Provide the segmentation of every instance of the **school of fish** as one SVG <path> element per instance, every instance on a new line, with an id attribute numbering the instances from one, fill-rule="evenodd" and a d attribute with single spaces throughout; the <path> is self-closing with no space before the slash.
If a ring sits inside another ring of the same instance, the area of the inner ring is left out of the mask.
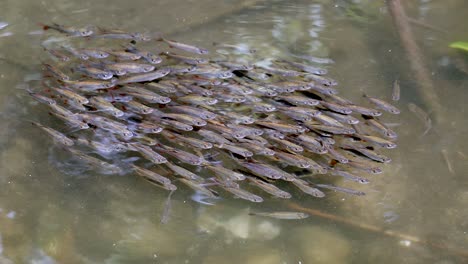
<path id="1" fill-rule="evenodd" d="M 328 192 L 342 192 L 354 195 L 365 195 L 361 191 L 323 183 L 327 176 L 333 183 L 338 177 L 361 184 L 369 184 L 368 175 L 381 173 L 383 165 L 392 160 L 381 152 L 396 147 L 397 134 L 382 121 L 384 114 L 400 114 L 398 108 L 380 98 L 363 93 L 364 105 L 358 105 L 338 95 L 337 81 L 325 76 L 331 59 L 300 55 L 287 59 L 259 59 L 253 50 L 235 44 L 213 43 L 211 50 L 165 38 L 158 34 L 138 33 L 92 26 L 72 27 L 53 24 L 44 26 L 46 39 L 42 44 L 48 58 L 42 63 L 43 77 L 39 84 L 28 89 L 27 93 L 40 103 L 41 110 L 50 113 L 55 122 L 33 121 L 33 125 L 50 136 L 56 144 L 92 170 L 107 174 L 130 173 L 172 193 L 179 188 L 190 188 L 207 198 L 234 196 L 252 202 L 260 202 L 269 197 L 288 199 L 299 193 L 321 198 Z M 115 163 L 115 155 L 130 162 Z M 279 217 L 294 218 L 283 213 Z"/>

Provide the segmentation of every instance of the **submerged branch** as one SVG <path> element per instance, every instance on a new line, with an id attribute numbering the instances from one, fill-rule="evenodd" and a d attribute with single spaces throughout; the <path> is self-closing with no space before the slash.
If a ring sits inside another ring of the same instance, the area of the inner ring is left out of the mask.
<path id="1" fill-rule="evenodd" d="M 422 97 L 427 106 L 433 110 L 434 118 L 436 122 L 440 122 L 443 109 L 439 101 L 435 88 L 431 79 L 431 74 L 424 61 L 424 58 L 420 49 L 413 36 L 408 17 L 407 17 L 400 0 L 388 0 L 387 3 L 388 7 L 393 18 L 394 24 L 400 37 L 400 41 L 407 55 L 410 65 L 412 71 L 418 84 L 418 92 Z"/>

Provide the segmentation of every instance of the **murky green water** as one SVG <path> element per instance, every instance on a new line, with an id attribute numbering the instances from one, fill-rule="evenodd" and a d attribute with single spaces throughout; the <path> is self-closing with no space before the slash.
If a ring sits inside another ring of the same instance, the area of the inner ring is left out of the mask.
<path id="1" fill-rule="evenodd" d="M 442 29 L 445 33 L 413 25 L 415 36 L 423 51 L 441 102 L 445 110 L 441 123 L 423 136 L 424 124 L 408 110 L 407 104 L 413 102 L 431 112 L 417 92 L 417 84 L 383 1 L 246 1 L 254 4 L 243 9 L 239 1 L 152 1 L 148 0 L 124 1 L 24 1 L 2 0 L 0 18 L 11 25 L 2 31 L 12 31 L 13 36 L 0 37 L 0 237 L 0 263 L 253 263 L 257 264 L 292 263 L 466 263 L 468 251 L 468 181 L 466 177 L 468 153 L 466 111 L 468 75 L 457 69 L 456 61 L 468 63 L 467 56 L 449 49 L 448 43 L 466 38 L 466 12 L 468 5 L 464 0 L 436 1 L 408 1 L 406 8 L 410 16 Z M 263 56 L 288 54 L 300 51 L 318 56 L 329 56 L 337 62 L 328 70 L 339 81 L 340 94 L 358 101 L 363 92 L 390 99 L 392 82 L 398 77 L 402 88 L 402 98 L 398 104 L 403 114 L 390 120 L 399 134 L 398 149 L 387 153 L 393 160 L 384 173 L 373 177 L 370 185 L 356 186 L 348 182 L 340 182 L 340 186 L 358 187 L 368 194 L 362 198 L 331 192 L 322 200 L 306 196 L 287 201 L 268 199 L 262 204 L 253 204 L 237 199 L 218 200 L 213 206 L 199 204 L 190 199 L 192 191 L 182 188 L 174 193 L 171 219 L 167 225 L 159 224 L 167 193 L 131 176 L 109 176 L 90 173 L 78 177 L 65 174 L 56 165 L 57 151 L 46 136 L 31 127 L 26 119 L 47 119 L 40 105 L 33 103 L 24 91 L 14 87 L 39 72 L 41 57 L 46 56 L 40 47 L 40 36 L 27 34 L 40 28 L 37 24 L 51 21 L 67 24 L 91 24 L 135 30 L 161 31 L 181 40 L 207 46 L 216 41 L 251 44 Z M 316 215 L 301 221 L 283 221 L 247 216 L 248 210 L 288 210 L 291 202 L 337 216 L 338 220 Z M 424 243 L 411 242 L 414 237 Z M 410 236 L 405 238 L 394 233 Z"/>

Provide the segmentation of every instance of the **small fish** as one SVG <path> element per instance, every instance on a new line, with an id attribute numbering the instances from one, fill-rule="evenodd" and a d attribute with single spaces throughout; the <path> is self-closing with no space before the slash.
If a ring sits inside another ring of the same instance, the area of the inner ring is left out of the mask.
<path id="1" fill-rule="evenodd" d="M 98 49 L 81 49 L 77 51 L 81 54 L 84 54 L 91 58 L 101 59 L 103 58 L 107 58 L 109 55 L 110 54 L 102 50 Z"/>
<path id="2" fill-rule="evenodd" d="M 317 75 L 313 74 L 307 74 L 302 76 L 308 80 L 312 80 L 317 82 L 323 85 L 330 86 L 334 86 L 338 85 L 338 82 L 336 80 L 322 76 Z M 329 93 L 327 94 L 335 94 L 338 92 L 335 90 L 337 92 Z M 329 90 L 330 92 L 334 90 Z"/>
<path id="3" fill-rule="evenodd" d="M 139 82 L 143 82 L 152 81 L 163 77 L 170 73 L 170 70 L 166 69 L 161 69 L 155 71 L 139 74 L 120 79 L 117 82 L 117 84 L 123 84 Z"/>
<path id="4" fill-rule="evenodd" d="M 276 151 L 274 155 L 281 161 L 293 166 L 306 169 L 311 167 L 311 165 L 307 160 L 306 158 L 299 155 L 291 154 L 286 152 L 280 151 Z"/>
<path id="5" fill-rule="evenodd" d="M 132 167 L 137 174 L 141 176 L 149 179 L 155 182 L 157 182 L 163 185 L 166 185 L 171 184 L 171 180 L 152 171 L 147 169 L 145 169 L 136 165 L 132 164 Z"/>
<path id="6" fill-rule="evenodd" d="M 95 107 L 111 114 L 116 117 L 120 117 L 124 115 L 124 112 L 116 108 L 114 105 L 103 98 L 99 96 L 95 96 L 90 98 L 90 103 Z"/>
<path id="7" fill-rule="evenodd" d="M 112 79 L 108 81 L 93 80 L 77 81 L 64 81 L 67 85 L 71 86 L 71 87 L 86 91 L 92 91 L 100 89 L 105 89 L 113 87 L 116 85 L 115 79 Z"/>
<path id="8" fill-rule="evenodd" d="M 245 180 L 246 177 L 243 174 L 235 172 L 222 166 L 215 166 L 209 165 L 205 167 L 212 171 L 217 175 L 219 175 L 222 179 L 230 181 L 240 181 Z"/>
<path id="9" fill-rule="evenodd" d="M 214 113 L 207 110 L 195 107 L 182 105 L 177 105 L 179 106 L 171 106 L 168 108 L 172 111 L 183 113 L 201 118 L 207 120 L 211 120 L 217 117 L 218 116 Z"/>
<path id="10" fill-rule="evenodd" d="M 258 68 L 261 68 L 272 74 L 277 74 L 286 77 L 296 77 L 302 74 L 302 73 L 292 70 L 277 68 L 269 66 L 261 66 Z"/>
<path id="11" fill-rule="evenodd" d="M 215 143 L 222 145 L 223 144 L 228 144 L 232 142 L 226 139 L 226 138 L 219 134 L 210 130 L 205 129 L 201 129 L 196 132 L 206 140 L 210 142 Z"/>
<path id="12" fill-rule="evenodd" d="M 301 63 L 285 60 L 280 60 L 280 62 L 288 64 L 296 68 L 297 69 L 313 74 L 319 75 L 323 75 L 327 74 L 328 71 L 326 69 L 313 66 Z"/>
<path id="13" fill-rule="evenodd" d="M 152 122 L 146 121 L 144 121 L 135 125 L 136 129 L 144 133 L 152 133 L 156 134 L 161 132 L 164 129 L 160 126 Z"/>
<path id="14" fill-rule="evenodd" d="M 219 148 L 225 149 L 233 153 L 237 154 L 246 158 L 254 156 L 253 155 L 253 154 L 250 150 L 240 147 L 234 145 L 226 144 L 221 144 L 223 145 L 219 145 Z"/>
<path id="15" fill-rule="evenodd" d="M 49 107 L 54 111 L 62 115 L 67 116 L 76 116 L 75 113 L 57 104 L 48 104 Z"/>
<path id="16" fill-rule="evenodd" d="M 65 62 L 66 62 L 70 61 L 70 57 L 66 55 L 66 54 L 61 51 L 54 49 L 49 49 L 45 48 L 46 51 L 50 53 L 53 57 L 60 61 Z"/>
<path id="17" fill-rule="evenodd" d="M 264 134 L 262 133 L 264 133 L 262 129 L 260 129 L 249 126 L 235 124 L 231 124 L 227 123 L 226 126 L 234 130 L 239 131 L 245 131 L 246 136 L 259 136 Z"/>
<path id="18" fill-rule="evenodd" d="M 196 105 L 213 105 L 219 102 L 218 101 L 218 100 L 214 98 L 200 96 L 198 95 L 186 95 L 188 96 L 179 97 L 178 99 L 179 101 L 188 103 Z"/>
<path id="19" fill-rule="evenodd" d="M 168 162 L 167 161 L 167 159 L 158 153 L 153 150 L 148 146 L 138 143 L 130 143 L 129 146 L 130 150 L 133 150 L 138 152 L 144 157 L 150 161 L 156 164 L 160 164 Z"/>
<path id="20" fill-rule="evenodd" d="M 366 135 L 356 134 L 356 136 L 363 140 L 370 142 L 388 149 L 392 149 L 397 147 L 397 146 L 394 142 L 374 136 L 370 136 Z"/>
<path id="21" fill-rule="evenodd" d="M 227 191 L 235 195 L 236 197 L 253 202 L 263 202 L 263 198 L 247 191 L 239 188 L 234 188 L 223 186 L 221 185 L 222 188 Z"/>
<path id="22" fill-rule="evenodd" d="M 382 173 L 382 169 L 378 167 L 374 167 L 372 164 L 365 162 L 363 162 L 351 160 L 346 164 L 348 165 L 355 168 L 368 172 L 374 174 L 380 174 Z"/>
<path id="23" fill-rule="evenodd" d="M 291 198 L 292 196 L 291 194 L 278 188 L 278 187 L 273 184 L 268 183 L 264 181 L 254 177 L 248 177 L 248 180 L 254 185 L 258 187 L 268 193 L 276 197 L 287 199 Z"/>
<path id="24" fill-rule="evenodd" d="M 43 125 L 36 122 L 32 122 L 32 124 L 40 128 L 50 135 L 53 139 L 56 142 L 61 144 L 65 146 L 72 146 L 74 145 L 74 141 L 63 134 L 49 127 Z"/>
<path id="25" fill-rule="evenodd" d="M 202 158 L 198 156 L 188 152 L 178 149 L 166 147 L 162 148 L 158 147 L 157 149 L 172 156 L 182 162 L 188 164 L 197 166 L 202 164 L 203 160 Z"/>
<path id="26" fill-rule="evenodd" d="M 335 119 L 339 122 L 342 122 L 350 125 L 354 125 L 359 123 L 360 122 L 359 119 L 356 118 L 350 115 L 345 115 L 329 111 L 323 111 L 322 113 Z"/>
<path id="27" fill-rule="evenodd" d="M 275 122 L 263 121 L 256 121 L 255 124 L 273 129 L 283 133 L 292 134 L 300 133 L 304 133 L 306 130 L 304 127 L 296 125 L 284 124 L 279 123 Z"/>
<path id="28" fill-rule="evenodd" d="M 123 103 L 127 109 L 133 112 L 146 115 L 147 114 L 151 114 L 154 110 L 154 109 L 150 107 L 136 101 L 132 100 L 131 101 Z"/>
<path id="29" fill-rule="evenodd" d="M 387 102 L 383 101 L 383 100 L 371 97 L 365 94 L 364 95 L 365 99 L 366 98 L 378 108 L 383 110 L 392 114 L 400 114 L 400 110 L 394 106 Z"/>
<path id="30" fill-rule="evenodd" d="M 253 104 L 253 109 L 255 112 L 268 113 L 276 111 L 278 109 L 275 106 L 270 104 L 261 102 L 258 102 Z"/>
<path id="31" fill-rule="evenodd" d="M 377 110 L 365 107 L 354 105 L 350 104 L 352 105 L 347 105 L 347 107 L 353 111 L 361 114 L 364 115 L 376 117 L 383 115 L 381 114 L 383 113 Z"/>
<path id="32" fill-rule="evenodd" d="M 320 105 L 324 106 L 326 108 L 339 113 L 347 115 L 351 114 L 353 110 L 350 105 L 346 106 L 340 105 L 335 103 L 323 101 L 320 101 Z"/>
<path id="33" fill-rule="evenodd" d="M 400 88 L 399 81 L 397 78 L 393 83 L 392 96 L 392 100 L 395 101 L 399 101 L 400 97 Z"/>
<path id="34" fill-rule="evenodd" d="M 162 132 L 163 137 L 164 136 L 170 140 L 176 140 L 178 144 L 178 142 L 183 143 L 199 149 L 211 149 L 213 146 L 213 144 L 204 141 L 199 139 L 188 137 L 183 136 L 177 133 L 171 132 L 166 130 Z"/>
<path id="35" fill-rule="evenodd" d="M 230 121 L 236 124 L 253 124 L 255 121 L 255 119 L 249 116 L 245 116 L 234 112 L 228 111 L 222 111 L 219 113 L 231 119 L 230 120 Z"/>
<path id="36" fill-rule="evenodd" d="M 116 57 L 121 60 L 137 60 L 141 58 L 142 57 L 140 54 L 136 54 L 131 52 L 114 50 L 107 50 L 107 53 L 111 55 Z"/>
<path id="37" fill-rule="evenodd" d="M 130 95 L 141 99 L 150 103 L 168 104 L 172 100 L 168 97 L 164 96 L 162 96 L 154 92 L 147 90 L 142 87 L 124 86 L 123 90 L 125 93 Z"/>
<path id="38" fill-rule="evenodd" d="M 349 194 L 360 196 L 366 195 L 365 194 L 364 192 L 351 189 L 342 187 L 335 186 L 324 184 L 316 184 L 314 185 L 320 188 L 323 188 L 332 190 L 342 192 Z"/>
<path id="39" fill-rule="evenodd" d="M 168 65 L 166 66 L 165 66 L 161 69 L 166 69 L 170 71 L 170 74 L 180 74 L 189 73 L 195 71 L 197 68 L 193 65 Z"/>
<path id="40" fill-rule="evenodd" d="M 296 105 L 311 106 L 315 106 L 319 104 L 319 101 L 314 99 L 309 98 L 304 96 L 296 95 L 282 95 L 278 96 L 279 99 L 284 100 L 292 104 Z"/>
<path id="41" fill-rule="evenodd" d="M 321 111 L 312 108 L 306 107 L 298 107 L 300 106 L 292 107 L 286 107 L 278 106 L 278 110 L 279 108 L 282 112 L 286 112 L 288 111 L 310 116 L 311 117 L 315 117 L 322 114 Z"/>
<path id="42" fill-rule="evenodd" d="M 201 48 L 187 44 L 182 43 L 162 38 L 161 37 L 160 41 L 163 41 L 169 45 L 169 47 L 174 48 L 175 48 L 189 52 L 199 54 L 208 54 L 209 52 L 207 49 Z"/>
<path id="43" fill-rule="evenodd" d="M 269 137 L 270 139 L 271 140 L 279 144 L 276 146 L 283 149 L 286 149 L 287 151 L 291 151 L 295 153 L 299 153 L 304 151 L 304 149 L 303 147 L 288 140 L 276 138 L 274 137 Z"/>
<path id="44" fill-rule="evenodd" d="M 398 135 L 392 130 L 377 120 L 375 119 L 367 119 L 366 122 L 369 125 L 384 136 L 391 139 L 394 139 L 398 137 Z"/>
<path id="45" fill-rule="evenodd" d="M 376 161 L 384 163 L 388 163 L 391 162 L 391 159 L 385 156 L 367 148 L 350 146 L 344 146 L 345 148 L 349 148 L 354 150 L 371 159 Z"/>
<path id="46" fill-rule="evenodd" d="M 109 153 L 113 152 L 113 149 L 111 145 L 105 144 L 98 141 L 90 140 L 82 138 L 78 138 L 77 140 L 76 138 L 76 142 L 80 144 L 85 145 L 92 148 L 99 153 Z"/>
<path id="47" fill-rule="evenodd" d="M 295 220 L 308 218 L 309 216 L 308 214 L 300 212 L 299 212 L 279 211 L 275 212 L 249 212 L 249 215 L 258 216 L 268 217 L 285 220 Z"/>
<path id="48" fill-rule="evenodd" d="M 4 21 L 0 21 L 0 30 L 1 30 L 7 27 L 8 25 L 9 27 L 9 23 Z"/>
<path id="49" fill-rule="evenodd" d="M 216 198 L 219 196 L 214 193 L 214 192 L 209 189 L 205 187 L 201 184 L 197 182 L 190 180 L 188 180 L 184 178 L 180 178 L 179 181 L 186 185 L 190 188 L 205 195 L 210 198 Z"/>
<path id="50" fill-rule="evenodd" d="M 106 29 L 98 27 L 98 32 L 95 33 L 94 38 L 100 38 L 121 39 L 127 39 L 139 41 L 149 41 L 152 39 L 146 34 L 135 32 L 126 32 L 121 30 L 113 29 Z"/>
<path id="51" fill-rule="evenodd" d="M 56 105 L 57 103 L 56 101 L 48 97 L 32 91 L 33 90 L 27 89 L 28 94 L 34 98 L 36 100 L 41 103 L 44 103 L 48 105 Z"/>
<path id="52" fill-rule="evenodd" d="M 81 105 L 90 103 L 89 102 L 89 99 L 77 93 L 72 90 L 64 88 L 60 88 L 52 87 L 50 88 L 52 89 L 63 96 L 64 96 L 70 100 L 75 102 L 76 103 Z"/>
<path id="53" fill-rule="evenodd" d="M 142 58 L 146 61 L 151 64 L 158 64 L 162 62 L 162 58 L 148 51 L 140 50 L 137 49 L 133 46 L 127 46 L 126 49 L 126 51 L 131 52 Z"/>
<path id="54" fill-rule="evenodd" d="M 51 73 L 55 76 L 60 80 L 65 81 L 69 81 L 70 79 L 71 78 L 62 72 L 62 71 L 55 67 L 49 64 L 43 63 L 43 65 L 47 70 L 47 71 Z"/>
<path id="55" fill-rule="evenodd" d="M 221 43 L 213 42 L 213 46 L 235 50 L 237 52 L 243 54 L 251 54 L 256 53 L 256 50 L 254 49 L 250 49 L 248 45 L 244 43 L 237 44 L 233 44 Z"/>
<path id="56" fill-rule="evenodd" d="M 426 129 L 425 130 L 422 135 L 423 136 L 425 135 L 431 130 L 432 126 L 432 120 L 428 114 L 422 109 L 418 106 L 413 103 L 409 103 L 408 105 L 408 109 L 418 117 L 416 118 L 418 118 L 423 121 Z"/>
<path id="57" fill-rule="evenodd" d="M 109 71 L 103 70 L 97 68 L 84 66 L 85 65 L 80 65 L 74 69 L 83 73 L 92 78 L 104 80 L 108 80 L 112 78 L 113 77 L 113 73 Z"/>
<path id="58" fill-rule="evenodd" d="M 344 179 L 356 182 L 363 184 L 368 184 L 370 181 L 368 179 L 354 175 L 346 171 L 344 171 L 336 169 L 332 169 L 331 171 L 330 169 L 330 174 L 333 175 L 343 177 Z"/>
<path id="59" fill-rule="evenodd" d="M 225 61 L 217 61 L 217 65 L 218 64 L 231 70 L 232 71 L 237 70 L 241 70 L 248 71 L 253 69 L 254 68 L 253 65 L 247 64 L 241 64 L 233 62 Z"/>
<path id="60" fill-rule="evenodd" d="M 292 181 L 291 181 L 295 186 L 305 193 L 315 197 L 320 198 L 324 197 L 325 195 L 323 192 L 318 189 L 313 187 L 307 182 L 298 178 L 296 178 Z"/>
<path id="61" fill-rule="evenodd" d="M 174 53 L 168 52 L 164 52 L 160 54 L 171 58 L 179 60 L 188 64 L 192 64 L 194 65 L 207 63 L 208 61 L 207 59 L 203 58 L 197 58 L 180 55 Z"/>
<path id="62" fill-rule="evenodd" d="M 165 165 L 176 174 L 188 180 L 192 180 L 198 182 L 203 182 L 204 180 L 203 178 L 182 167 L 176 165 L 170 162 L 166 162 Z"/>
<path id="63" fill-rule="evenodd" d="M 333 113 L 334 112 L 327 111 L 323 111 L 322 114 L 315 116 L 314 115 L 314 119 L 320 122 L 324 125 L 332 126 L 337 127 L 344 127 L 344 126 L 341 122 L 326 114 L 326 112 L 331 113 Z M 335 115 L 339 115 L 341 114 L 334 113 Z M 342 116 L 348 116 L 346 115 L 340 115 Z"/>
<path id="64" fill-rule="evenodd" d="M 333 159 L 339 162 L 340 163 L 345 164 L 349 162 L 349 159 L 342 154 L 338 151 L 332 146 L 328 146 L 326 147 L 327 151 L 327 154 Z"/>
<path id="65" fill-rule="evenodd" d="M 117 165 L 111 164 L 102 160 L 86 154 L 82 152 L 72 148 L 70 148 L 67 150 L 74 154 L 73 155 L 77 157 L 83 162 L 88 164 L 89 165 L 99 169 L 103 174 L 119 174 L 123 172 L 123 170 L 119 167 Z"/>
<path id="66" fill-rule="evenodd" d="M 91 26 L 87 26 L 82 28 L 78 28 L 65 26 L 54 23 L 50 25 L 43 25 L 43 30 L 53 29 L 61 33 L 63 33 L 67 34 L 71 36 L 87 37 L 92 35 L 95 33 Z"/>
<path id="67" fill-rule="evenodd" d="M 177 89 L 173 86 L 170 84 L 165 83 L 161 82 L 150 82 L 146 84 L 146 87 L 150 89 L 155 89 L 159 92 L 165 93 L 172 94 L 177 92 Z"/>
<path id="68" fill-rule="evenodd" d="M 290 176 L 285 172 L 273 166 L 265 164 L 260 163 L 248 162 L 240 162 L 241 165 L 256 175 L 260 176 L 261 177 L 266 177 L 272 179 L 276 179 L 289 178 Z"/>
<path id="69" fill-rule="evenodd" d="M 155 66 L 150 64 L 137 63 L 131 62 L 117 62 L 115 63 L 109 63 L 105 64 L 105 68 L 108 70 L 115 71 L 121 71 L 127 73 L 147 73 L 151 72 L 155 70 Z"/>
<path id="70" fill-rule="evenodd" d="M 174 191 L 173 189 L 169 194 L 167 198 L 165 204 L 164 202 L 164 207 L 161 218 L 160 222 L 163 224 L 169 223 L 168 222 L 170 217 L 170 213 L 172 205 L 171 201 L 171 197 Z"/>
<path id="71" fill-rule="evenodd" d="M 177 130 L 186 131 L 191 131 L 193 130 L 193 126 L 180 122 L 175 120 L 167 119 L 160 119 L 160 124 L 170 127 Z"/>
<path id="72" fill-rule="evenodd" d="M 60 113 L 53 111 L 52 110 L 51 114 L 63 120 L 72 127 L 74 128 L 81 129 L 88 129 L 89 127 L 89 125 L 87 123 L 83 122 L 75 117 L 76 116 L 68 115 L 64 115 Z"/>
<path id="73" fill-rule="evenodd" d="M 176 120 L 180 122 L 187 123 L 192 126 L 203 126 L 207 125 L 207 122 L 204 120 L 200 118 L 184 114 L 168 113 L 166 115 L 166 113 L 162 115 L 162 117 Z"/>
<path id="74" fill-rule="evenodd" d="M 356 133 L 355 129 L 354 129 L 350 127 L 339 126 L 341 127 L 326 125 L 314 124 L 309 122 L 305 122 L 304 125 L 310 129 L 318 130 L 334 134 L 346 134 L 344 135 L 352 134 Z"/>

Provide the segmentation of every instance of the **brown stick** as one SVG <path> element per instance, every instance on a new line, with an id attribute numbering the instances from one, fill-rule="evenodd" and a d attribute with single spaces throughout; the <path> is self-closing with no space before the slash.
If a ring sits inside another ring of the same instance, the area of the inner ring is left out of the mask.
<path id="1" fill-rule="evenodd" d="M 392 230 L 388 230 L 375 226 L 363 223 L 359 223 L 339 216 L 330 214 L 316 209 L 308 208 L 303 207 L 293 202 L 289 202 L 288 205 L 291 209 L 303 212 L 326 219 L 342 223 L 361 229 L 371 232 L 376 233 L 382 234 L 387 236 L 399 239 L 410 241 L 410 242 L 428 246 L 432 248 L 444 250 L 454 254 L 461 257 L 468 258 L 468 251 L 440 244 L 422 240 L 420 238 L 410 235 L 405 234 Z"/>
<path id="2" fill-rule="evenodd" d="M 409 22 L 400 0 L 387 0 L 387 4 L 393 19 L 394 24 L 399 34 L 401 43 L 407 55 L 410 65 L 412 71 L 418 84 L 418 90 L 420 95 L 421 95 L 427 106 L 433 110 L 434 118 L 436 122 L 442 121 L 440 117 L 442 115 L 443 109 L 438 99 L 437 94 L 432 81 L 430 73 L 424 62 L 424 58 L 420 49 L 413 36 Z"/>

